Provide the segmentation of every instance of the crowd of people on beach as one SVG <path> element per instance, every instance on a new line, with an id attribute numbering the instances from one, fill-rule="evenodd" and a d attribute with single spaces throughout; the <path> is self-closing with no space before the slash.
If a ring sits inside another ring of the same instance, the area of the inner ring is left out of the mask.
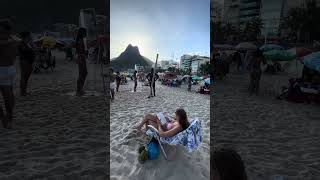
<path id="1" fill-rule="evenodd" d="M 5 114 L 1 105 L 0 110 L 0 117 L 2 121 L 3 127 L 8 128 L 12 128 L 13 113 L 15 102 L 14 87 L 16 74 L 15 61 L 17 56 L 19 56 L 20 64 L 21 75 L 20 82 L 20 96 L 26 96 L 30 94 L 27 91 L 28 87 L 28 83 L 31 75 L 34 70 L 34 63 L 36 59 L 37 51 L 50 51 L 51 55 L 51 51 L 42 46 L 39 49 L 35 44 L 29 31 L 24 31 L 20 33 L 18 37 L 14 35 L 15 33 L 13 30 L 13 24 L 11 20 L 7 18 L 0 20 L 0 54 L 1 58 L 0 65 L 0 89 L 2 93 L 4 101 L 6 114 Z M 85 28 L 79 28 L 77 32 L 77 36 L 75 40 L 75 46 L 77 57 L 77 61 L 79 73 L 77 82 L 76 95 L 81 96 L 85 94 L 84 87 L 85 81 L 88 73 L 86 64 L 86 60 L 88 56 L 88 52 L 85 47 L 84 38 L 86 37 L 87 33 Z"/>

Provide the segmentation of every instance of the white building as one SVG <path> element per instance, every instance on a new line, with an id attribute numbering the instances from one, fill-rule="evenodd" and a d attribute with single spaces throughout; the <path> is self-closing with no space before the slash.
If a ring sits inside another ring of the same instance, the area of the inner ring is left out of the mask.
<path id="1" fill-rule="evenodd" d="M 180 69 L 185 70 L 190 69 L 188 68 L 192 68 L 191 67 L 192 56 L 190 55 L 184 54 L 186 55 L 181 56 L 180 61 Z"/>
<path id="2" fill-rule="evenodd" d="M 192 57 L 191 68 L 191 73 L 193 74 L 197 74 L 199 71 L 200 66 L 203 64 L 210 63 L 210 58 L 205 56 L 199 56 L 197 55 Z"/>

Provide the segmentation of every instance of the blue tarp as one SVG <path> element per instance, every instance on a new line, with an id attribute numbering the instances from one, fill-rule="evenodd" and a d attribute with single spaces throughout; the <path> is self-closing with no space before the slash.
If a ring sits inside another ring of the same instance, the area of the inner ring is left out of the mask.
<path id="1" fill-rule="evenodd" d="M 285 49 L 281 46 L 276 44 L 266 44 L 262 46 L 261 45 L 260 50 L 264 51 L 277 50 L 283 50 Z"/>
<path id="2" fill-rule="evenodd" d="M 307 67 L 309 68 L 317 71 L 320 72 L 320 51 L 318 52 L 316 52 L 308 55 L 303 58 L 303 64 Z"/>

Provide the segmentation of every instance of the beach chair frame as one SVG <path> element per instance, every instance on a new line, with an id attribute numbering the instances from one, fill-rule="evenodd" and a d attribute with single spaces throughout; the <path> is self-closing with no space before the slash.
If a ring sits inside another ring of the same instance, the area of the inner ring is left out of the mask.
<path id="1" fill-rule="evenodd" d="M 151 125 L 148 125 L 148 128 L 156 134 L 154 136 L 155 138 L 158 142 L 164 156 L 166 160 L 168 160 L 167 155 L 161 143 L 160 139 L 159 132 L 156 128 Z"/>

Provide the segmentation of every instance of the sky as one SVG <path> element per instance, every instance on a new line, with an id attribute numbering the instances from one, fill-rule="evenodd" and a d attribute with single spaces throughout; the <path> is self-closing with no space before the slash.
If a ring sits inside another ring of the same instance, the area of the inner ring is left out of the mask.
<path id="1" fill-rule="evenodd" d="M 169 60 L 173 59 L 178 62 L 183 54 L 196 54 L 209 56 L 210 48 L 210 0 L 110 0 L 110 52 L 111 58 L 118 57 L 125 49 L 129 45 L 138 46 L 141 54 L 155 62 L 156 54 L 159 53 L 159 60 Z"/>

